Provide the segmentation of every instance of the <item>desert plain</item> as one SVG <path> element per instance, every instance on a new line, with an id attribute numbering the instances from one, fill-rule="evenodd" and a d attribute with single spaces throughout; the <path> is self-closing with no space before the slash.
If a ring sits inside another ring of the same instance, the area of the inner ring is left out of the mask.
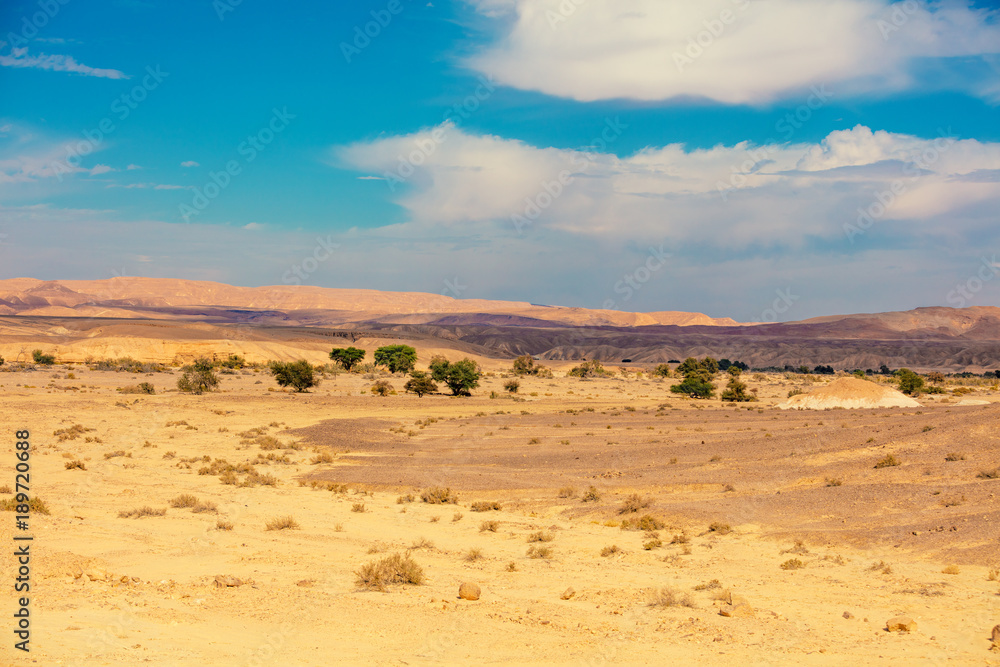
<path id="1" fill-rule="evenodd" d="M 0 467 L 0 499 L 9 510 L 15 485 L 15 432 L 30 430 L 31 495 L 45 506 L 31 513 L 31 652 L 15 654 L 10 638 L 16 596 L 6 594 L 2 665 L 450 665 L 499 664 L 1000 665 L 990 632 L 1000 622 L 999 393 L 995 378 L 948 376 L 940 394 L 921 394 L 910 408 L 781 410 L 791 394 L 833 387 L 846 373 L 748 372 L 742 376 L 759 401 L 743 403 L 697 400 L 669 391 L 680 379 L 652 375 L 656 359 L 605 364 L 611 375 L 581 378 L 566 375 L 576 363 L 563 348 L 540 357 L 551 376 L 520 376 L 517 392 L 508 391 L 514 354 L 495 342 L 517 336 L 486 324 L 474 344 L 450 324 L 374 327 L 371 320 L 299 327 L 300 322 L 225 323 L 196 308 L 144 320 L 127 294 L 116 305 L 134 310 L 108 314 L 92 302 L 52 304 L 67 292 L 43 283 L 47 303 L 21 292 L 0 323 L 0 432 L 7 441 Z M 330 347 L 351 344 L 367 351 L 400 342 L 416 347 L 419 370 L 435 355 L 476 360 L 484 375 L 470 397 L 403 392 L 405 376 L 374 367 L 345 373 L 330 366 Z M 250 366 L 220 370 L 218 391 L 193 396 L 176 390 L 183 366 L 197 357 L 225 357 L 241 354 Z M 298 358 L 326 367 L 319 385 L 302 394 L 277 385 L 265 362 Z M 394 557 L 410 581 L 374 586 L 367 566 Z M 162 366 L 154 372 L 100 370 L 99 360 L 125 357 Z M 0 540 L 14 545 L 16 512 L 0 512 Z M 57 357 L 52 366 L 25 363 L 35 346 Z M 18 575 L 14 557 L 0 559 L 5 587 Z M 873 374 L 864 386 L 890 390 L 895 378 Z M 862 334 L 842 349 L 855 356 L 870 346 Z M 390 382 L 395 393 L 377 396 L 370 389 L 379 379 Z M 145 381 L 156 393 L 131 393 Z M 917 341 L 919 359 L 934 345 Z M 225 316 L 245 317 L 243 305 Z"/>
<path id="2" fill-rule="evenodd" d="M 997 480 L 977 477 L 998 465 L 997 391 L 981 386 L 973 395 L 989 404 L 959 406 L 955 399 L 928 397 L 920 409 L 785 411 L 776 408 L 790 389 L 813 381 L 771 373 L 749 381 L 762 400 L 735 406 L 683 398 L 667 391 L 671 382 L 631 372 L 597 380 L 570 378 L 556 365 L 553 378 L 523 378 L 517 395 L 502 390 L 507 363 L 483 359 L 487 376 L 472 397 L 372 395 L 363 373 L 332 374 L 308 394 L 278 389 L 266 369 L 222 375 L 221 391 L 197 396 L 172 391 L 178 370 L 143 375 L 91 370 L 82 364 L 0 374 L 3 434 L 30 428 L 33 445 L 32 488 L 51 513 L 33 516 L 33 633 L 31 657 L 8 656 L 8 664 L 71 665 L 198 664 L 659 664 L 674 660 L 689 664 L 998 664 L 988 633 L 999 620 Z M 383 592 L 359 587 L 356 573 L 364 564 L 394 554 L 408 554 L 424 571 L 423 585 L 391 585 Z M 273 480 L 251 487 L 198 472 L 217 459 L 248 464 Z M 726 592 L 743 597 L 752 611 L 732 617 L 720 616 Z M 458 504 L 422 503 L 420 493 L 435 487 L 450 489 Z M 621 529 L 620 522 L 649 515 L 663 526 L 653 531 Z M 125 395 L 116 390 L 143 380 L 156 386 L 156 395 Z M 911 632 L 887 632 L 886 621 L 903 614 L 917 623 Z M 478 601 L 457 597 L 464 581 L 481 587 Z M 267 523 L 290 515 L 298 527 L 268 531 Z M 170 506 L 186 493 L 210 509 Z M 119 515 L 148 506 L 165 514 L 134 518 Z M 13 517 L 0 523 L 0 539 L 11 545 Z M 3 559 L 0 577 L 14 578 L 12 559 Z M 902 465 L 874 468 L 889 453 Z M 3 470 L 13 484 L 12 453 Z M 475 512 L 474 502 L 501 508 Z M 598 499 L 583 501 L 592 486 Z"/>

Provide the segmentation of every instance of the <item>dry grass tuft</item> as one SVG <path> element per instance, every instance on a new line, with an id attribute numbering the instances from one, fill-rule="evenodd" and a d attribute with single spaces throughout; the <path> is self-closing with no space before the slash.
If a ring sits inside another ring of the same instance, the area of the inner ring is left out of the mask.
<path id="1" fill-rule="evenodd" d="M 406 494 L 404 495 L 398 496 L 395 503 L 400 504 L 411 503 L 415 501 L 415 496 L 412 494 Z"/>
<path id="2" fill-rule="evenodd" d="M 65 462 L 65 469 L 70 470 L 75 469 L 86 470 L 86 467 L 83 461 L 76 459 Z"/>
<path id="3" fill-rule="evenodd" d="M 595 502 L 601 500 L 601 495 L 599 491 L 592 484 L 582 498 L 582 502 Z"/>
<path id="4" fill-rule="evenodd" d="M 144 507 L 119 512 L 119 518 L 141 518 L 149 516 L 163 516 L 167 513 L 167 508 L 159 509 L 155 509 L 149 506 L 142 506 Z"/>
<path id="5" fill-rule="evenodd" d="M 786 570 L 795 570 L 804 568 L 805 564 L 801 560 L 797 558 L 791 558 L 780 564 L 781 569 Z"/>
<path id="6" fill-rule="evenodd" d="M 283 517 L 277 517 L 273 518 L 266 523 L 266 530 L 270 531 L 292 529 L 298 529 L 300 527 L 296 520 L 291 516 L 285 516 Z"/>
<path id="7" fill-rule="evenodd" d="M 1000 479 L 1000 466 L 992 470 L 982 471 L 978 473 L 977 478 L 982 479 Z"/>
<path id="8" fill-rule="evenodd" d="M 621 530 L 652 531 L 664 529 L 666 524 L 652 515 L 647 514 L 640 517 L 623 519 L 619 526 Z"/>
<path id="9" fill-rule="evenodd" d="M 483 559 L 484 557 L 481 550 L 478 548 L 471 548 L 463 557 L 465 561 L 472 562 Z"/>
<path id="10" fill-rule="evenodd" d="M 955 452 L 951 452 L 945 456 L 945 461 L 951 462 L 967 460 L 966 459 L 965 455 L 960 453 Z"/>
<path id="11" fill-rule="evenodd" d="M 730 533 L 732 529 L 729 524 L 724 523 L 720 522 L 713 522 L 708 528 L 710 532 L 714 532 L 720 535 L 725 535 Z"/>
<path id="12" fill-rule="evenodd" d="M 603 557 L 609 557 L 618 553 L 622 553 L 623 550 L 616 545 L 612 545 L 605 547 L 601 550 L 600 555 Z"/>
<path id="13" fill-rule="evenodd" d="M 551 533 L 543 531 L 538 531 L 527 536 L 527 542 L 531 543 L 534 542 L 549 542 L 554 540 L 554 537 Z"/>
<path id="14" fill-rule="evenodd" d="M 40 498 L 34 497 L 30 497 L 27 503 L 29 512 L 35 514 L 40 514 L 49 515 L 51 512 L 45 503 Z M 23 507 L 19 509 L 17 505 L 22 505 L 25 503 L 18 503 L 15 497 L 8 499 L 0 500 L 0 511 L 10 511 L 21 512 Z M 9 487 L 7 487 L 6 493 L 11 493 Z"/>
<path id="15" fill-rule="evenodd" d="M 182 494 L 170 500 L 170 506 L 176 508 L 192 508 L 198 505 L 199 501 L 194 495 L 188 494 Z"/>
<path id="16" fill-rule="evenodd" d="M 636 493 L 634 493 L 627 496 L 618 510 L 618 514 L 636 513 L 640 510 L 648 507 L 650 503 L 649 499 L 643 497 Z"/>
<path id="17" fill-rule="evenodd" d="M 572 498 L 576 496 L 576 489 L 573 487 L 564 487 L 559 490 L 558 495 L 559 498 Z"/>
<path id="18" fill-rule="evenodd" d="M 652 592 L 649 599 L 648 605 L 655 607 L 679 607 L 679 606 L 691 608 L 695 607 L 694 601 L 689 594 L 670 587 L 663 587 Z"/>
<path id="19" fill-rule="evenodd" d="M 694 586 L 694 590 L 697 591 L 711 590 L 720 589 L 721 585 L 718 579 L 714 579 L 706 583 Z"/>
<path id="20" fill-rule="evenodd" d="M 362 503 L 354 503 L 352 506 L 351 511 L 357 513 L 362 513 L 366 512 L 366 508 L 365 503 L 361 502 Z"/>
<path id="21" fill-rule="evenodd" d="M 373 589 L 385 592 L 389 585 L 400 584 L 421 585 L 424 580 L 424 574 L 422 568 L 407 554 L 400 554 L 396 553 L 378 561 L 368 563 L 363 566 L 355 573 L 357 577 L 356 583 L 360 588 Z"/>
<path id="22" fill-rule="evenodd" d="M 499 521 L 482 521 L 479 527 L 479 532 L 497 532 L 499 525 Z"/>
<path id="23" fill-rule="evenodd" d="M 490 511 L 498 511 L 502 509 L 502 507 L 500 503 L 496 501 L 479 501 L 472 503 L 470 507 L 471 511 L 479 512 Z"/>
<path id="24" fill-rule="evenodd" d="M 867 568 L 867 571 L 874 572 L 880 572 L 887 575 L 892 573 L 892 566 L 880 560 Z"/>
<path id="25" fill-rule="evenodd" d="M 552 556 L 552 549 L 546 546 L 538 547 L 540 546 L 530 546 L 526 553 L 528 558 L 537 559 L 550 559 Z"/>
<path id="26" fill-rule="evenodd" d="M 433 487 L 425 490 L 421 494 L 421 500 L 426 503 L 431 504 L 457 504 L 458 500 L 457 496 L 448 488 Z"/>
<path id="27" fill-rule="evenodd" d="M 945 567 L 942 571 L 943 574 L 954 575 L 960 574 L 960 568 L 955 565 L 950 565 Z"/>
<path id="28" fill-rule="evenodd" d="M 233 530 L 234 526 L 232 522 L 226 521 L 219 519 L 216 523 L 216 529 L 219 530 L 229 531 Z"/>
<path id="29" fill-rule="evenodd" d="M 893 467 L 901 465 L 901 461 L 897 460 L 891 453 L 877 462 L 874 466 L 875 469 L 879 469 L 889 467 Z"/>

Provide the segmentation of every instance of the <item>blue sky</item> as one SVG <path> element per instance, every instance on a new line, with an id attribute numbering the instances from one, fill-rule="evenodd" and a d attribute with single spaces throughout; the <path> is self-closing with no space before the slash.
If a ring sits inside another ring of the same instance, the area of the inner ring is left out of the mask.
<path id="1" fill-rule="evenodd" d="M 998 305 L 1000 175 L 1000 26 L 994 3 L 851 0 L 556 0 L 374 1 L 285 5 L 242 0 L 37 1 L 4 3 L 0 19 L 0 278 L 97 279 L 125 275 L 203 279 L 243 285 L 296 284 L 438 293 L 634 311 L 687 310 L 751 321 L 941 305 Z"/>

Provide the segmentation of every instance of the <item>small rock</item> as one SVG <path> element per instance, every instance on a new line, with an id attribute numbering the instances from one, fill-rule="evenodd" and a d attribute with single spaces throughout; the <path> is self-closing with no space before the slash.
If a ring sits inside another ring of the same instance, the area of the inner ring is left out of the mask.
<path id="1" fill-rule="evenodd" d="M 231 575 L 217 575 L 214 580 L 214 584 L 217 588 L 238 587 L 244 584 L 243 580 Z"/>
<path id="2" fill-rule="evenodd" d="M 850 619 L 854 618 L 854 616 L 851 612 L 847 611 L 844 611 L 842 615 L 844 619 Z"/>
<path id="3" fill-rule="evenodd" d="M 465 582 L 460 585 L 459 592 L 459 597 L 462 599 L 474 601 L 479 599 L 481 592 L 480 588 L 477 584 L 470 582 Z"/>
<path id="4" fill-rule="evenodd" d="M 314 579 L 304 579 L 296 582 L 296 585 L 303 587 L 310 587 L 314 585 L 315 581 Z"/>
<path id="5" fill-rule="evenodd" d="M 569 587 L 563 592 L 561 596 L 560 596 L 562 600 L 568 600 L 574 597 L 576 593 L 572 587 Z"/>
<path id="6" fill-rule="evenodd" d="M 719 615 L 726 617 L 752 618 L 756 616 L 754 610 L 749 604 L 744 603 L 737 605 L 725 605 L 720 608 Z"/>
<path id="7" fill-rule="evenodd" d="M 1000 645 L 1000 625 L 995 625 L 992 630 L 991 639 L 995 644 Z"/>
<path id="8" fill-rule="evenodd" d="M 909 617 L 903 616 L 898 616 L 890 619 L 886 622 L 886 629 L 890 632 L 910 632 L 916 629 L 916 622 Z"/>

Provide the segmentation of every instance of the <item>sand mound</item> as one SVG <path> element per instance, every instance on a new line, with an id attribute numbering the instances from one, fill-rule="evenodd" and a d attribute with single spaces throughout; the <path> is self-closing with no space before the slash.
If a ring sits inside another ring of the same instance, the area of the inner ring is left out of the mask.
<path id="1" fill-rule="evenodd" d="M 913 399 L 894 389 L 882 386 L 869 381 L 851 377 L 837 378 L 829 384 L 807 393 L 793 396 L 777 407 L 784 409 L 822 409 L 839 408 L 854 409 L 900 407 L 920 407 L 919 403 Z"/>

